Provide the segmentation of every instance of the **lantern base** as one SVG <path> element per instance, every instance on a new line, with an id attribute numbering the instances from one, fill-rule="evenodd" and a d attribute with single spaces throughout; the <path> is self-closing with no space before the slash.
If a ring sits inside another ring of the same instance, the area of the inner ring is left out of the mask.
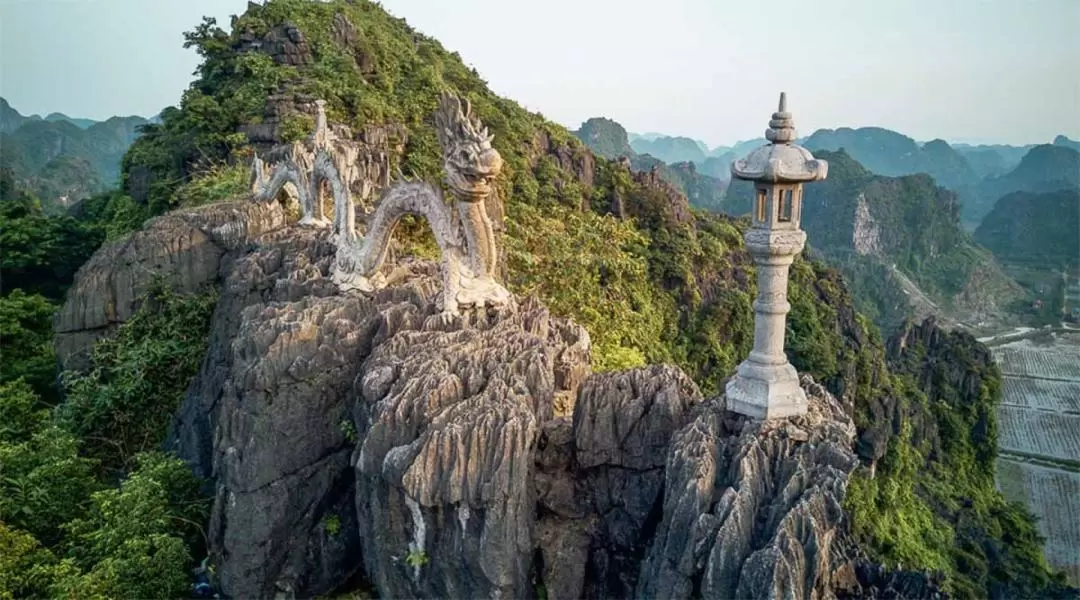
<path id="1" fill-rule="evenodd" d="M 788 362 L 777 365 L 766 365 L 747 360 L 740 365 L 736 375 L 726 385 L 726 405 L 728 410 L 757 419 L 763 420 L 803 415 L 807 413 L 807 398 L 799 383 L 797 370 Z"/>

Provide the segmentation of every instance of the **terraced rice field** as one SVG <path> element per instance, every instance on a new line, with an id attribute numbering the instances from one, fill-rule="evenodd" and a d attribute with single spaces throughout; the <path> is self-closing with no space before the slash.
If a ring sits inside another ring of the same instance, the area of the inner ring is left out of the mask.
<path id="1" fill-rule="evenodd" d="M 1003 458 L 998 460 L 998 479 L 1002 484 L 1002 493 L 1008 500 L 1023 503 L 1039 518 L 1038 527 L 1040 534 L 1046 538 L 1045 551 L 1047 559 L 1051 564 L 1064 569 L 1073 582 L 1080 581 L 1080 560 L 1076 543 L 1080 538 L 1080 484 L 1080 473 L 1071 472 Z"/>
<path id="2" fill-rule="evenodd" d="M 1003 404 L 1033 409 L 1049 410 L 1064 413 L 1075 413 L 1080 414 L 1080 382 L 1072 382 L 1005 376 L 1003 383 Z"/>
<path id="3" fill-rule="evenodd" d="M 999 423 L 999 447 L 1002 451 L 1014 453 L 1032 454 L 1064 461 L 1080 461 L 1080 415 L 1068 415 L 1056 412 L 1011 406 L 1001 406 L 998 411 Z"/>
<path id="4" fill-rule="evenodd" d="M 1039 531 L 1046 538 L 1045 553 L 1050 564 L 1065 571 L 1073 584 L 1080 584 L 1080 333 L 1056 334 L 1048 341 L 1021 340 L 1007 343 L 991 348 L 1004 376 L 1002 404 L 999 408 L 999 448 L 1002 456 L 998 461 L 997 483 L 1004 495 L 1011 500 L 1022 502 L 1039 518 Z"/>
<path id="5" fill-rule="evenodd" d="M 1080 344 L 1061 341 L 1051 344 L 1037 344 L 1029 340 L 1010 343 L 995 349 L 994 354 L 1004 374 L 1068 381 L 1080 382 Z M 1075 337 L 1073 333 L 1057 336 L 1057 339 Z"/>

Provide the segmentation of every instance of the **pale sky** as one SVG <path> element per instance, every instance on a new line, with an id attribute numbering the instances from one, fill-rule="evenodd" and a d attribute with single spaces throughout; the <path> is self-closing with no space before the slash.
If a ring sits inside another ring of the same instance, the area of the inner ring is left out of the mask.
<path id="1" fill-rule="evenodd" d="M 938 137 L 950 140 L 1022 144 L 1048 142 L 1059 132 L 1080 139 L 1080 0 L 737 0 L 384 0 L 383 7 L 462 55 L 496 92 L 573 129 L 590 116 L 608 116 L 635 132 L 655 131 L 698 138 L 715 145 L 761 136 L 781 90 L 787 91 L 797 125 L 803 135 L 823 127 L 878 125 L 923 141 Z M 56 112 L 99 119 L 118 114 L 151 115 L 178 101 L 198 62 L 194 51 L 182 49 L 183 33 L 211 14 L 227 27 L 230 15 L 244 10 L 248 0 L 0 0 L 0 94 L 23 114 Z"/>

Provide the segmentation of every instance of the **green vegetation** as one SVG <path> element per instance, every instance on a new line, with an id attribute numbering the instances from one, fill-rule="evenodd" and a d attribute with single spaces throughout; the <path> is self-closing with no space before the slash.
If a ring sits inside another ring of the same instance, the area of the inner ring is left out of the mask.
<path id="1" fill-rule="evenodd" d="M 865 477 L 856 477 L 850 483 L 846 499 L 846 507 L 850 513 L 856 534 L 869 541 L 878 554 L 892 564 L 916 565 L 942 572 L 953 571 L 947 550 L 954 544 L 954 531 L 948 524 L 940 522 L 924 499 L 917 494 L 917 477 L 925 459 L 913 444 L 911 422 L 904 422 L 901 434 L 890 441 L 888 450 L 880 465 L 882 472 L 879 482 Z"/>
<path id="2" fill-rule="evenodd" d="M 53 298 L 60 298 L 73 278 L 76 270 L 85 262 L 102 241 L 102 235 L 95 226 L 64 216 L 57 217 L 46 215 L 38 198 L 29 193 L 17 189 L 10 173 L 0 169 L 0 245 L 0 270 L 3 274 L 3 290 L 21 289 L 30 294 L 40 294 Z"/>
<path id="3" fill-rule="evenodd" d="M 428 563 L 430 559 L 426 553 L 422 550 L 410 550 L 405 559 L 406 564 L 414 568 L 420 567 Z"/>
<path id="4" fill-rule="evenodd" d="M 179 296 L 158 285 L 141 299 L 141 307 L 114 335 L 98 342 L 93 349 L 92 368 L 88 373 L 66 373 L 63 379 L 68 398 L 57 410 L 57 417 L 66 428 L 81 438 L 103 441 L 89 450 L 89 454 L 100 460 L 103 466 L 126 472 L 140 451 L 159 446 L 164 440 L 166 426 L 179 405 L 190 379 L 195 375 L 205 347 L 210 315 L 216 300 L 216 294 L 208 293 L 198 296 Z"/>
<path id="5" fill-rule="evenodd" d="M 1080 151 L 1068 145 L 1044 144 L 1030 148 L 1014 169 L 1003 175 L 986 179 L 965 196 L 963 216 L 970 229 L 975 229 L 994 208 L 1000 199 L 1015 192 L 1026 192 L 1036 194 L 1050 193 L 1065 190 L 1080 191 Z"/>
<path id="6" fill-rule="evenodd" d="M 626 130 L 618 122 L 602 117 L 597 117 L 586 120 L 578 130 L 574 132 L 575 136 L 580 139 L 596 154 L 608 159 L 617 159 L 621 156 L 632 156 L 637 153 L 631 148 Z"/>
<path id="7" fill-rule="evenodd" d="M 21 289 L 16 289 L 5 296 L 0 296 L 0 335 L 4 351 L 4 366 L 0 374 L 0 383 L 23 381 L 37 393 L 50 401 L 57 400 L 54 388 L 56 358 L 52 346 L 52 317 L 56 307 L 46 298 L 37 294 L 27 294 Z"/>
<path id="8" fill-rule="evenodd" d="M 95 348 L 93 370 L 87 375 L 67 374 L 72 386 L 68 401 L 50 409 L 23 377 L 0 384 L 0 460 L 4 470 L 0 483 L 0 581 L 0 597 L 141 598 L 183 596 L 189 591 L 188 569 L 194 554 L 206 547 L 202 531 L 209 505 L 198 493 L 199 484 L 184 463 L 159 451 L 165 428 L 202 356 L 212 298 L 181 298 L 159 291 L 147 296 L 135 317 Z M 10 350 L 5 337 L 2 352 Z"/>
<path id="9" fill-rule="evenodd" d="M 539 209 L 526 205 L 515 205 L 508 220 L 507 259 L 511 287 L 521 294 L 542 293 L 549 308 L 557 314 L 573 316 L 592 333 L 595 367 L 604 370 L 639 366 L 666 358 L 662 347 L 654 343 L 662 337 L 666 321 L 674 311 L 650 279 L 646 251 L 648 239 L 629 223 L 614 218 L 557 207 L 543 213 Z"/>
<path id="10" fill-rule="evenodd" d="M 330 515 L 324 519 L 324 528 L 328 535 L 335 536 L 341 531 L 341 525 L 340 518 L 336 515 Z"/>
<path id="11" fill-rule="evenodd" d="M 0 169 L 7 170 L 20 186 L 42 200 L 42 207 L 50 214 L 60 213 L 68 206 L 91 195 L 104 192 L 118 181 L 122 157 L 138 133 L 138 128 L 148 121 L 139 117 L 115 117 L 103 122 L 80 122 L 52 115 L 44 120 L 24 117 L 0 99 L 4 125 L 0 134 Z"/>
<path id="12" fill-rule="evenodd" d="M 108 228 L 94 222 L 44 214 L 33 195 L 16 190 L 10 178 L 0 175 L 0 272 L 5 288 L 0 303 L 0 464 L 0 599 L 31 597 L 86 598 L 181 597 L 190 591 L 188 572 L 193 553 L 205 548 L 202 530 L 208 508 L 189 469 L 179 460 L 158 452 L 167 423 L 202 356 L 213 297 L 179 298 L 159 288 L 145 298 L 135 317 L 95 348 L 93 369 L 88 374 L 65 374 L 70 386 L 65 402 L 60 404 L 52 339 L 52 317 L 76 271 L 99 244 Z"/>
<path id="13" fill-rule="evenodd" d="M 948 591 L 957 598 L 1009 597 L 1049 597 L 1064 591 L 1064 575 L 1052 574 L 1042 554 L 1042 543 L 1029 512 L 1019 505 L 1007 503 L 994 486 L 994 467 L 997 454 L 997 428 L 994 408 L 1000 397 L 1001 376 L 987 349 L 967 333 L 939 331 L 928 347 L 920 333 L 904 331 L 895 338 L 889 358 L 893 392 L 903 416 L 899 435 L 893 436 L 873 478 L 859 476 L 852 481 L 845 501 L 856 534 L 880 561 L 912 567 L 929 568 L 945 573 Z M 901 334 L 907 337 L 902 350 L 899 342 Z"/>
<path id="14" fill-rule="evenodd" d="M 1080 188 L 1076 189 L 1042 193 L 1016 192 L 1000 198 L 975 232 L 975 239 L 991 251 L 1002 262 L 1040 267 L 1049 270 L 1059 270 L 1080 265 Z"/>

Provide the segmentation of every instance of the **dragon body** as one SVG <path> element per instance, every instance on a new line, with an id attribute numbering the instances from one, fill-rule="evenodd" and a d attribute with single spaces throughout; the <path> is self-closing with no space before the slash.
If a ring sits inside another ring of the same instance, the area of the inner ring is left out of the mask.
<path id="1" fill-rule="evenodd" d="M 503 166 L 501 155 L 491 146 L 492 137 L 472 113 L 470 104 L 444 93 L 434 120 L 444 159 L 445 181 L 453 198 L 452 206 L 446 202 L 440 189 L 428 182 L 396 181 L 385 189 L 373 212 L 366 217 L 366 232 L 361 238 L 355 230 L 355 207 L 349 185 L 356 176 L 355 166 L 360 153 L 353 142 L 339 139 L 327 126 L 323 105 L 320 100 L 316 131 L 304 144 L 298 142 L 279 154 L 283 159 L 268 168 L 257 156 L 252 167 L 253 198 L 257 201 L 271 200 L 289 183 L 295 188 L 303 212 L 301 224 L 324 225 L 319 194 L 323 181 L 328 183 L 334 202 L 334 224 L 337 250 L 331 277 L 344 290 L 373 291 L 387 284 L 380 270 L 386 259 L 394 231 L 405 215 L 417 215 L 427 220 L 440 250 L 443 289 L 439 302 L 444 313 L 457 313 L 460 308 L 504 305 L 510 300 L 510 293 L 494 279 L 497 251 L 492 223 L 485 210 L 485 200 L 494 192 L 493 181 Z M 363 181 L 365 191 L 371 184 Z"/>

